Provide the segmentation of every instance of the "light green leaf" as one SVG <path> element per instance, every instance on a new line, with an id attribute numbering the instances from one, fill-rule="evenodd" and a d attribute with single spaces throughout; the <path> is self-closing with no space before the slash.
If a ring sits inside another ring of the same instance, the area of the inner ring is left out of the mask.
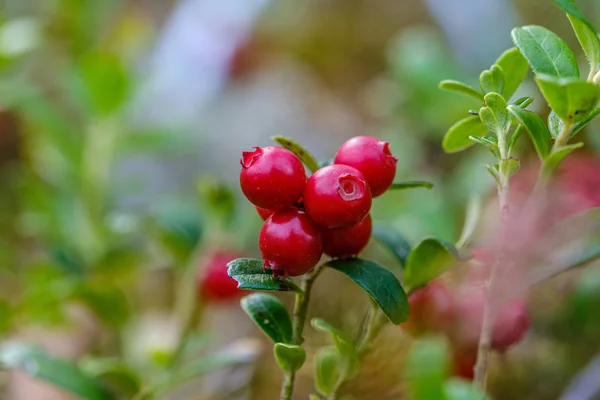
<path id="1" fill-rule="evenodd" d="M 544 160 L 550 152 L 550 134 L 547 128 L 538 114 L 513 105 L 509 105 L 508 109 L 519 121 L 525 128 L 529 134 L 535 147 L 536 151 L 541 159 Z"/>
<path id="2" fill-rule="evenodd" d="M 558 137 L 564 127 L 564 123 L 557 114 L 553 111 L 551 111 L 548 116 L 548 126 L 550 133 L 554 139 L 555 138 Z"/>
<path id="3" fill-rule="evenodd" d="M 311 325 L 317 330 L 329 333 L 333 339 L 338 353 L 339 353 L 340 357 L 338 365 L 338 370 L 341 375 L 347 378 L 353 378 L 359 373 L 360 364 L 353 341 L 344 333 L 323 320 L 318 318 L 313 318 L 311 321 Z"/>
<path id="4" fill-rule="evenodd" d="M 408 257 L 404 273 L 404 282 L 408 287 L 412 289 L 426 284 L 440 275 L 453 265 L 458 258 L 458 253 L 455 247 L 451 244 L 435 238 L 426 238 L 413 248 Z"/>
<path id="5" fill-rule="evenodd" d="M 508 149 L 509 155 L 513 150 L 524 129 L 525 129 L 523 125 L 519 124 L 515 129 L 515 130 L 511 136 L 509 142 Z"/>
<path id="6" fill-rule="evenodd" d="M 575 56 L 563 40 L 559 38 L 556 34 L 543 27 L 531 25 L 513 29 L 511 35 L 514 43 L 536 74 L 547 74 L 555 77 L 564 78 L 568 77 L 579 78 L 579 72 Z"/>
<path id="7" fill-rule="evenodd" d="M 440 89 L 457 93 L 472 97 L 478 100 L 483 101 L 483 94 L 471 86 L 459 81 L 453 80 L 444 80 L 440 82 L 439 87 Z"/>
<path id="8" fill-rule="evenodd" d="M 494 92 L 499 93 L 503 93 L 504 87 L 505 74 L 501 67 L 497 65 L 493 65 L 489 70 L 484 70 L 480 75 L 480 84 L 481 90 L 485 93 L 489 93 Z"/>
<path id="9" fill-rule="evenodd" d="M 488 93 L 485 97 L 485 102 L 486 106 L 481 108 L 479 112 L 482 123 L 491 131 L 497 134 L 507 131 L 511 121 L 510 120 L 506 102 L 502 96 L 496 93 Z"/>
<path id="10" fill-rule="evenodd" d="M 533 103 L 534 99 L 531 97 L 526 96 L 518 99 L 513 103 L 515 105 L 525 109 L 526 108 L 532 103 Z"/>
<path id="11" fill-rule="evenodd" d="M 600 113 L 600 108 L 597 107 L 589 113 L 586 117 L 579 121 L 573 124 L 569 138 L 570 139 L 583 129 L 590 122 L 597 117 Z M 553 136 L 554 137 L 558 136 L 564 127 L 563 121 L 552 111 L 548 117 L 548 126 L 550 127 L 550 131 Z"/>
<path id="12" fill-rule="evenodd" d="M 376 222 L 373 224 L 372 236 L 392 253 L 399 262 L 401 266 L 405 265 L 407 257 L 411 250 L 411 246 L 407 239 L 394 229 L 386 225 Z"/>
<path id="13" fill-rule="evenodd" d="M 314 364 L 314 370 L 315 384 L 318 391 L 323 395 L 328 395 L 339 378 L 339 373 L 338 366 L 342 357 L 334 346 L 328 346 L 319 349 L 315 355 Z"/>
<path id="14" fill-rule="evenodd" d="M 319 164 L 315 158 L 311 153 L 302 146 L 296 142 L 286 137 L 282 136 L 274 136 L 270 138 L 275 141 L 285 148 L 291 151 L 308 167 L 310 171 L 315 172 L 319 169 Z"/>
<path id="15" fill-rule="evenodd" d="M 86 54 L 80 59 L 79 72 L 85 87 L 86 95 L 90 102 L 95 112 L 101 115 L 109 114 L 116 111 L 121 108 L 129 96 L 130 91 L 128 74 L 118 58 L 115 55 L 107 53 L 91 52 Z"/>
<path id="16" fill-rule="evenodd" d="M 450 378 L 444 383 L 443 390 L 446 400 L 489 400 L 490 398 L 483 392 L 470 382 L 463 379 L 454 378 Z"/>
<path id="17" fill-rule="evenodd" d="M 554 112 L 564 121 L 575 123 L 586 118 L 586 117 L 597 105 L 600 98 L 600 86 L 596 85 L 592 83 L 571 78 L 557 79 L 551 76 L 543 75 L 537 75 L 536 81 L 544 97 Z"/>
<path id="18" fill-rule="evenodd" d="M 509 178 L 516 174 L 520 168 L 520 161 L 516 159 L 510 159 L 500 160 L 499 168 L 503 173 L 506 178 Z"/>
<path id="19" fill-rule="evenodd" d="M 491 174 L 495 181 L 498 186 L 502 185 L 501 184 L 500 179 L 498 172 L 498 165 L 496 164 L 492 166 L 487 164 L 485 166 L 489 173 Z"/>
<path id="20" fill-rule="evenodd" d="M 483 125 L 478 115 L 473 115 L 458 121 L 449 128 L 444 137 L 442 144 L 443 149 L 448 153 L 458 152 L 470 147 L 474 144 L 469 138 L 471 136 L 477 137 L 484 136 L 488 131 L 487 127 Z"/>
<path id="21" fill-rule="evenodd" d="M 141 382 L 140 378 L 135 371 L 118 358 L 88 358 L 79 363 L 81 368 L 87 374 L 101 382 L 109 388 L 115 393 L 119 394 L 127 398 L 133 398 L 140 390 L 141 386 Z"/>
<path id="22" fill-rule="evenodd" d="M 392 183 L 392 184 L 388 190 L 400 190 L 414 188 L 421 188 L 432 189 L 434 185 L 432 183 L 425 181 L 400 181 Z"/>
<path id="23" fill-rule="evenodd" d="M 273 350 L 276 361 L 280 368 L 284 371 L 294 372 L 300 369 L 306 360 L 306 350 L 301 346 L 282 343 L 275 343 Z"/>
<path id="24" fill-rule="evenodd" d="M 502 69 L 504 76 L 504 88 L 501 93 L 506 100 L 509 100 L 513 94 L 514 94 L 525 78 L 527 74 L 528 66 L 527 61 L 516 47 L 513 47 L 502 54 L 495 63 L 497 65 Z M 527 106 L 523 106 L 524 109 Z"/>
<path id="25" fill-rule="evenodd" d="M 415 400 L 421 400 L 444 399 L 444 381 L 448 375 L 450 363 L 450 349 L 447 341 L 442 337 L 433 337 L 431 338 L 425 338 L 414 342 L 408 356 L 404 369 L 404 375 L 412 395 L 411 398 Z"/>
<path id="26" fill-rule="evenodd" d="M 405 292 L 396 277 L 388 270 L 375 262 L 356 258 L 355 259 L 339 260 L 334 260 L 324 264 L 343 273 L 364 289 L 379 306 L 391 322 L 397 325 L 403 322 L 408 318 L 409 308 Z"/>
<path id="27" fill-rule="evenodd" d="M 500 158 L 499 149 L 497 143 L 497 139 L 495 136 L 477 137 L 470 136 L 470 139 L 475 142 L 487 148 L 496 158 Z"/>
<path id="28" fill-rule="evenodd" d="M 287 310 L 280 300 L 270 294 L 258 293 L 253 293 L 241 299 L 241 307 L 264 333 L 272 339 L 276 343 L 291 343 L 293 330 L 291 319 Z"/>
<path id="29" fill-rule="evenodd" d="M 263 261 L 257 259 L 241 258 L 232 261 L 227 264 L 228 268 L 228 275 L 238 282 L 238 288 L 242 289 L 253 290 L 284 291 L 293 291 L 300 292 L 301 290 L 291 279 L 287 278 L 282 279 L 273 277 L 272 269 L 268 268 L 263 268 Z"/>
<path id="30" fill-rule="evenodd" d="M 562 147 L 561 149 L 557 151 L 550 154 L 547 158 L 544 163 L 544 167 L 542 173 L 545 179 L 549 178 L 558 166 L 564 159 L 568 155 L 573 151 L 585 145 L 581 142 Z"/>

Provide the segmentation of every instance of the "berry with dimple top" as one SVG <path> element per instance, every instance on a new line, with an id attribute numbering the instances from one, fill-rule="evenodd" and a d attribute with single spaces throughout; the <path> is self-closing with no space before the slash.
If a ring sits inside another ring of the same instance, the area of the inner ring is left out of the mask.
<path id="1" fill-rule="evenodd" d="M 330 229 L 338 229 L 349 228 L 361 222 L 369 213 L 372 201 L 370 189 L 362 173 L 353 167 L 342 165 L 331 165 L 322 168 L 315 172 L 307 182 L 304 192 L 304 205 L 309 216 L 320 226 Z"/>
<path id="2" fill-rule="evenodd" d="M 197 276 L 197 289 L 201 298 L 209 302 L 222 302 L 232 300 L 236 300 L 242 297 L 245 293 L 245 291 L 238 289 L 238 283 L 232 278 L 228 276 L 227 269 L 227 263 L 237 258 L 241 258 L 241 255 L 230 251 L 217 251 L 210 254 L 205 258 L 204 263 L 205 267 L 201 273 Z"/>
<path id="3" fill-rule="evenodd" d="M 261 230 L 259 238 L 259 246 L 266 267 L 272 268 L 275 275 L 290 276 L 303 275 L 312 269 L 318 262 L 323 252 L 322 237 L 319 229 L 311 219 L 302 211 L 291 209 L 277 212 L 266 220 Z"/>
<path id="4" fill-rule="evenodd" d="M 391 154 L 389 147 L 389 143 L 369 136 L 359 136 L 351 139 L 342 144 L 335 156 L 334 163 L 354 167 L 363 173 L 371 189 L 372 196 L 376 197 L 384 193 L 390 186 L 393 182 L 396 172 L 397 159 Z"/>
<path id="5" fill-rule="evenodd" d="M 263 221 L 266 221 L 269 217 L 275 213 L 275 211 L 271 210 L 264 209 L 259 207 L 255 207 L 257 212 Z"/>
<path id="6" fill-rule="evenodd" d="M 294 205 L 302 195 L 306 180 L 305 168 L 295 154 L 288 150 L 280 147 L 271 146 L 263 148 L 257 147 L 251 152 L 243 152 L 241 160 L 242 169 L 240 175 L 240 183 L 242 191 L 251 203 L 258 207 L 269 210 L 279 210 Z"/>
<path id="7" fill-rule="evenodd" d="M 323 237 L 324 253 L 332 257 L 344 258 L 357 255 L 365 248 L 369 241 L 372 230 L 372 221 L 369 214 L 367 217 L 353 227 L 344 229 L 323 229 Z"/>
<path id="8" fill-rule="evenodd" d="M 451 291 L 441 282 L 436 280 L 431 282 L 426 286 L 418 289 L 409 295 L 408 299 L 410 307 L 410 314 L 408 320 L 400 326 L 406 329 L 412 336 L 418 336 L 428 332 L 441 332 L 451 325 L 455 316 L 455 300 Z"/>

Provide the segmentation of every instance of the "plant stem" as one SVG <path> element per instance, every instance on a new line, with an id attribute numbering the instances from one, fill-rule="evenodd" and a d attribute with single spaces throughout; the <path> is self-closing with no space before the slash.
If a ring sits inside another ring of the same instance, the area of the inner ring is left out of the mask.
<path id="1" fill-rule="evenodd" d="M 296 293 L 295 303 L 293 315 L 293 333 L 292 342 L 296 345 L 300 345 L 304 342 L 303 335 L 303 331 L 306 319 L 312 287 L 316 279 L 325 267 L 321 265 L 311 271 L 304 276 L 301 287 L 302 291 Z M 291 371 L 285 371 L 284 374 L 280 398 L 282 400 L 292 400 L 295 378 L 295 372 Z"/>

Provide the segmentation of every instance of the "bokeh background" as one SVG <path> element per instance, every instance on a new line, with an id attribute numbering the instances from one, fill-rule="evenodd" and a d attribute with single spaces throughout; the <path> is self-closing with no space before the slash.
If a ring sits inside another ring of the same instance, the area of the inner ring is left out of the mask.
<path id="1" fill-rule="evenodd" d="M 240 151 L 269 144 L 271 135 L 285 135 L 305 145 L 319 159 L 331 158 L 342 141 L 357 135 L 372 135 L 389 141 L 398 162 L 397 178 L 434 181 L 435 189 L 391 192 L 373 202 L 373 218 L 396 228 L 412 242 L 430 234 L 452 242 L 458 240 L 469 198 L 493 193 L 493 183 L 483 165 L 492 161 L 484 149 L 474 148 L 457 156 L 443 153 L 440 142 L 447 128 L 478 103 L 437 89 L 440 79 L 461 79 L 475 85 L 480 71 L 490 66 L 501 52 L 511 47 L 510 29 L 523 24 L 541 24 L 561 35 L 580 57 L 580 48 L 565 16 L 550 0 L 122 0 L 3 0 L 0 5 L 0 341 L 25 340 L 39 344 L 54 355 L 75 360 L 91 374 L 106 360 L 118 360 L 147 379 L 161 373 L 178 332 L 177 301 L 211 252 L 219 251 L 258 257 L 257 235 L 261 221 L 238 189 Z M 600 325 L 595 311 L 600 303 L 600 272 L 592 266 L 533 288 L 528 295 L 533 325 L 525 341 L 493 363 L 490 388 L 496 399 L 554 399 L 600 347 Z M 198 375 L 169 395 L 175 399 L 276 399 L 281 379 L 266 340 L 234 303 L 209 305 L 199 326 L 193 354 L 203 357 L 217 349 L 243 355 L 243 362 Z M 411 340 L 400 328 L 387 327 L 360 375 L 347 388 L 357 399 L 405 399 L 401 366 Z M 339 275 L 326 273 L 316 286 L 311 312 L 351 332 L 368 307 L 367 296 Z M 0 397 L 12 400 L 70 398 L 64 392 L 15 372 L 0 371 Z M 599 185 L 594 155 L 600 148 L 600 123 L 594 122 L 584 131 L 586 146 L 578 155 L 589 161 L 590 188 Z M 298 377 L 297 399 L 306 399 L 313 388 L 309 361 Z M 600 1 L 579 0 L 580 9 L 600 28 Z M 548 110 L 530 80 L 516 94 L 536 97 L 532 107 L 543 113 Z M 365 255 L 389 265 L 395 260 L 374 242 Z M 307 328 L 307 347 L 317 348 L 327 339 Z M 535 158 L 526 139 L 518 150 L 523 162 Z"/>

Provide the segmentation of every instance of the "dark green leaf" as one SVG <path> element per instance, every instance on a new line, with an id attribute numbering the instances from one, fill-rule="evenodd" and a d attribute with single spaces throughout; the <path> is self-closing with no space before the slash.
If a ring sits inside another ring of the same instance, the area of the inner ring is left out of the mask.
<path id="1" fill-rule="evenodd" d="M 499 93 L 503 93 L 504 87 L 505 74 L 501 67 L 497 65 L 493 65 L 490 70 L 484 70 L 480 75 L 480 84 L 481 90 L 485 93 L 489 93 L 494 92 Z"/>
<path id="2" fill-rule="evenodd" d="M 103 383 L 114 392 L 127 398 L 133 398 L 140 390 L 141 385 L 140 378 L 131 368 L 118 359 L 114 358 L 93 359 L 84 359 L 81 363 L 82 370 L 91 376 Z"/>
<path id="3" fill-rule="evenodd" d="M 544 27 L 531 25 L 513 29 L 511 35 L 514 43 L 521 53 L 527 60 L 532 70 L 537 74 L 546 74 L 557 77 L 562 78 L 570 77 L 575 78 L 579 78 L 579 72 L 575 56 L 563 40 L 555 34 Z"/>
<path id="4" fill-rule="evenodd" d="M 550 154 L 545 161 L 543 171 L 543 175 L 545 178 L 549 178 L 557 167 L 563 161 L 566 156 L 576 149 L 582 147 L 584 144 L 581 142 L 562 147 L 561 149 Z"/>
<path id="5" fill-rule="evenodd" d="M 23 371 L 34 378 L 46 381 L 62 389 L 88 400 L 108 400 L 114 398 L 103 386 L 76 366 L 65 360 L 54 357 L 40 349 L 24 343 L 14 342 L 9 342 L 4 344 L 0 348 L 0 365 L 10 369 L 18 369 Z"/>
<path id="6" fill-rule="evenodd" d="M 511 137 L 509 143 L 508 148 L 509 154 L 511 153 L 522 133 L 525 128 L 522 124 L 519 124 L 516 128 Z"/>
<path id="7" fill-rule="evenodd" d="M 118 327 L 126 323 L 129 316 L 130 308 L 127 297 L 121 288 L 115 285 L 94 285 L 90 284 L 83 284 L 77 288 L 74 298 L 81 301 L 90 308 L 93 313 L 106 324 L 113 327 Z"/>
<path id="8" fill-rule="evenodd" d="M 314 364 L 314 370 L 315 384 L 318 391 L 323 395 L 328 395 L 331 391 L 339 376 L 338 366 L 340 362 L 341 357 L 336 348 L 332 346 L 320 348 L 315 355 Z"/>
<path id="9" fill-rule="evenodd" d="M 469 116 L 452 125 L 445 134 L 442 145 L 444 151 L 451 153 L 458 152 L 470 147 L 474 144 L 469 138 L 469 136 L 479 137 L 485 135 L 488 131 L 485 125 L 483 125 L 479 117 L 480 116 Z"/>
<path id="10" fill-rule="evenodd" d="M 480 109 L 479 114 L 481 121 L 487 128 L 489 130 L 493 132 L 497 135 L 507 131 L 511 121 L 510 120 L 506 102 L 502 96 L 496 93 L 488 93 L 485 97 L 485 106 Z"/>
<path id="11" fill-rule="evenodd" d="M 532 97 L 528 97 L 526 96 L 520 98 L 513 103 L 515 105 L 525 109 L 528 106 L 532 103 L 533 103 L 534 99 Z"/>
<path id="12" fill-rule="evenodd" d="M 399 182 L 395 182 L 390 186 L 389 190 L 399 190 L 413 188 L 423 188 L 432 189 L 434 185 L 432 183 L 425 181 L 397 181 Z"/>
<path id="13" fill-rule="evenodd" d="M 550 152 L 550 134 L 547 128 L 538 114 L 524 109 L 518 106 L 510 105 L 508 109 L 520 122 L 525 128 L 529 134 L 535 147 L 536 151 L 541 159 L 544 160 Z"/>
<path id="14" fill-rule="evenodd" d="M 395 276 L 388 270 L 375 262 L 356 258 L 357 259 L 339 260 L 334 260 L 324 264 L 343 273 L 364 289 L 379 306 L 387 317 L 396 325 L 406 321 L 409 312 L 409 308 L 405 292 Z"/>
<path id="15" fill-rule="evenodd" d="M 495 63 L 497 65 L 502 69 L 504 76 L 504 88 L 501 93 L 506 100 L 509 100 L 516 91 L 526 77 L 528 68 L 527 60 L 523 56 L 517 48 L 513 47 L 502 54 Z M 523 106 L 524 109 L 527 106 Z"/>
<path id="16" fill-rule="evenodd" d="M 408 356 L 404 369 L 404 375 L 412 395 L 411 398 L 415 400 L 421 400 L 444 399 L 443 383 L 449 373 L 450 359 L 450 349 L 447 341 L 440 337 L 432 337 L 419 340 L 414 342 Z"/>
<path id="17" fill-rule="evenodd" d="M 281 369 L 284 371 L 289 371 L 294 372 L 300 369 L 306 360 L 306 350 L 301 346 L 282 343 L 275 343 L 273 350 L 276 361 Z"/>
<path id="18" fill-rule="evenodd" d="M 471 86 L 459 81 L 453 80 L 444 80 L 439 83 L 439 88 L 443 90 L 459 93 L 468 96 L 472 97 L 478 100 L 483 101 L 483 94 Z"/>
<path id="19" fill-rule="evenodd" d="M 444 383 L 443 390 L 446 400 L 489 400 L 489 397 L 478 388 L 471 382 L 462 379 L 454 378 L 450 378 Z"/>
<path id="20" fill-rule="evenodd" d="M 256 259 L 242 258 L 234 260 L 227 264 L 228 268 L 228 275 L 238 282 L 238 288 L 242 289 L 251 290 L 286 291 L 302 291 L 290 278 L 277 278 L 273 277 L 273 271 L 269 268 L 263 268 L 263 261 Z"/>
<path id="21" fill-rule="evenodd" d="M 406 259 L 411 250 L 411 247 L 408 241 L 398 232 L 394 229 L 386 225 L 375 222 L 373 226 L 372 236 L 385 247 L 390 250 L 399 262 L 401 266 L 405 266 Z"/>
<path id="22" fill-rule="evenodd" d="M 574 123 L 584 119 L 596 106 L 600 98 L 600 86 L 588 82 L 570 78 L 557 79 L 551 76 L 543 75 L 537 75 L 536 80 L 541 91 L 553 111 L 564 121 L 568 121 Z"/>
<path id="23" fill-rule="evenodd" d="M 404 273 L 404 281 L 407 286 L 412 289 L 426 284 L 437 277 L 444 272 L 455 263 L 458 258 L 458 253 L 455 247 L 451 244 L 435 238 L 426 238 L 413 248 L 408 257 Z"/>
<path id="24" fill-rule="evenodd" d="M 288 344 L 292 342 L 292 333 L 293 331 L 291 319 L 287 310 L 280 300 L 270 294 L 258 293 L 254 293 L 242 298 L 241 303 L 242 308 L 267 336 L 268 336 L 276 343 L 284 343 Z"/>
<path id="25" fill-rule="evenodd" d="M 319 164 L 317 161 L 304 147 L 288 138 L 281 136 L 273 136 L 271 139 L 275 141 L 285 148 L 291 151 L 308 167 L 310 171 L 315 172 L 319 169 Z"/>
<path id="26" fill-rule="evenodd" d="M 86 87 L 86 92 L 89 99 L 96 112 L 103 114 L 108 114 L 119 109 L 127 99 L 129 94 L 129 85 L 127 73 L 117 57 L 111 54 L 105 53 L 95 53 L 91 52 L 84 55 L 79 66 L 81 76 Z"/>

